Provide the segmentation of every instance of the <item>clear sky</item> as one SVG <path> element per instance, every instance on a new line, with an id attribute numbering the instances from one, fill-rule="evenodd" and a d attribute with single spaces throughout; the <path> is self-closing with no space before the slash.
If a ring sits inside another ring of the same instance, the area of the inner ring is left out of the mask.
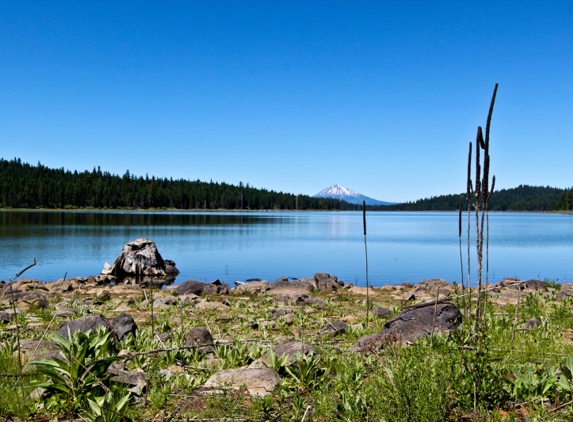
<path id="1" fill-rule="evenodd" d="M 0 0 L 0 157 L 81 171 L 100 166 L 102 170 L 121 175 L 128 169 L 132 174 L 247 184 L 258 188 L 312 195 L 335 182 L 376 199 L 397 202 L 465 191 L 468 142 L 474 140 L 478 124 L 484 126 L 494 83 L 500 83 L 491 129 L 491 173 L 496 175 L 498 188 L 511 188 L 523 184 L 571 188 L 573 182 L 573 1 L 313 1 L 281 0 L 91 1 Z"/>

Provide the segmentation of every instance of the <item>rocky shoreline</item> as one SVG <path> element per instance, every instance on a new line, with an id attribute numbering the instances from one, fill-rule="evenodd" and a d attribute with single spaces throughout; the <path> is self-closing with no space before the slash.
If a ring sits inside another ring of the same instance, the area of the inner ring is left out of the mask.
<path id="1" fill-rule="evenodd" d="M 136 337 L 141 327 L 151 327 L 154 337 L 167 349 L 196 349 L 204 356 L 202 363 L 214 373 L 200 387 L 205 390 L 217 390 L 224 386 L 239 389 L 245 387 L 248 394 L 258 396 L 272 394 L 281 381 L 279 374 L 269 366 L 268 353 L 245 367 L 225 369 L 214 353 L 218 347 L 247 339 L 267 342 L 266 331 L 281 329 L 280 333 L 272 337 L 269 346 L 276 356 L 287 356 L 286 365 L 302 356 L 318 353 L 313 344 L 320 338 L 343 338 L 347 332 L 364 331 L 348 348 L 351 353 L 377 353 L 391 343 L 411 344 L 422 337 L 455 331 L 461 324 L 463 316 L 456 303 L 468 292 L 441 279 L 424 280 L 416 284 L 405 284 L 366 288 L 342 282 L 337 276 L 317 272 L 311 277 L 295 280 L 282 277 L 272 282 L 265 280 L 228 286 L 217 280 L 211 283 L 190 280 L 163 288 L 150 284 L 121 283 L 115 276 L 105 275 L 72 278 L 48 282 L 25 278 L 12 283 L 0 282 L 0 332 L 24 334 L 19 346 L 25 361 L 59 356 L 55 344 L 43 336 L 50 328 L 65 336 L 68 332 L 94 330 L 99 326 L 109 328 L 117 342 L 128 336 Z M 532 293 L 548 301 L 556 301 L 573 296 L 573 283 L 564 283 L 560 287 L 538 280 L 506 279 L 488 287 L 489 300 L 496 306 L 517 304 Z M 147 371 L 127 369 L 124 361 L 111 368 L 116 381 L 124 382 L 135 396 L 142 396 L 149 387 L 150 375 Z M 237 315 L 236 310 L 250 301 L 260 307 L 261 318 Z M 228 334 L 238 327 L 247 335 L 236 336 L 216 334 L 222 325 L 230 326 Z M 369 334 L 364 330 L 366 313 L 366 325 L 369 319 L 382 329 Z M 181 371 L 180 367 L 172 365 L 163 370 L 167 377 Z M 211 321 L 210 325 L 190 324 L 197 326 L 189 327 L 185 320 Z M 302 323 L 301 316 L 318 314 L 325 316 Z M 177 344 L 171 343 L 178 327 L 184 329 Z M 524 327 L 534 327 L 540 321 L 524 321 Z M 17 322 L 16 314 L 25 314 L 25 322 Z M 156 324 L 165 315 L 164 326 L 158 329 Z M 134 353 L 126 350 L 118 352 L 128 357 Z M 331 312 L 335 303 L 341 306 L 335 313 Z"/>

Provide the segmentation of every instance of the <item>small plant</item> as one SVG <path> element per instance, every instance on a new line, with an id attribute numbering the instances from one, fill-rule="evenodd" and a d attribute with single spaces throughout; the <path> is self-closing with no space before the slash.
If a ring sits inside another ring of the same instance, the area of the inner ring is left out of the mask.
<path id="1" fill-rule="evenodd" d="M 528 402 L 543 401 L 548 399 L 553 394 L 558 380 L 556 368 L 550 368 L 536 372 L 531 365 L 527 365 L 521 369 L 515 367 L 513 371 L 514 379 L 510 380 L 510 385 L 509 392 L 514 397 Z"/>
<path id="2" fill-rule="evenodd" d="M 275 370 L 279 374 L 283 369 L 288 361 L 289 356 L 286 354 L 281 355 L 283 356 L 278 357 L 276 353 L 272 350 L 269 350 L 268 353 L 269 364 L 268 366 Z"/>
<path id="3" fill-rule="evenodd" d="M 295 354 L 296 359 L 294 363 L 286 367 L 286 371 L 291 377 L 293 382 L 298 386 L 304 388 L 309 388 L 318 386 L 326 373 L 325 369 L 320 367 L 320 356 L 310 353 L 303 355 L 297 351 Z"/>
<path id="4" fill-rule="evenodd" d="M 83 412 L 87 420 L 94 422 L 117 422 L 124 419 L 124 415 L 127 409 L 131 396 L 129 392 L 120 391 L 116 389 L 115 391 L 110 389 L 102 396 L 87 399 L 89 406 L 90 407 Z"/>
<path id="5" fill-rule="evenodd" d="M 109 402 L 112 398 L 105 398 L 110 392 L 110 377 L 106 372 L 112 363 L 118 361 L 121 357 L 109 356 L 111 333 L 99 326 L 97 331 L 84 333 L 77 331 L 67 338 L 55 331 L 52 335 L 52 339 L 55 343 L 63 359 L 55 358 L 32 362 L 38 372 L 46 377 L 48 381 L 34 381 L 31 386 L 45 388 L 54 394 L 53 398 L 50 402 L 51 406 L 62 407 L 68 415 L 75 414 L 90 407 L 89 400 L 97 404 L 104 397 L 103 402 Z"/>

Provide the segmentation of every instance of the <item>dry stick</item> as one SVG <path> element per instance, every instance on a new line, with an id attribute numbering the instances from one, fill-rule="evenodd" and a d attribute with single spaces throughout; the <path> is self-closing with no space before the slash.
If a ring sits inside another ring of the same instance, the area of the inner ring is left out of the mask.
<path id="1" fill-rule="evenodd" d="M 10 283 L 12 302 L 13 315 L 16 320 L 17 345 L 18 349 L 18 359 L 20 374 L 20 380 L 23 376 L 23 369 L 21 355 L 20 333 L 16 310 L 15 301 L 14 295 L 13 282 L 19 277 L 26 271 L 37 264 L 36 258 L 34 258 L 34 262 L 25 268 L 15 275 L 14 279 L 10 279 Z M 22 395 L 24 394 L 22 389 Z"/>
<path id="2" fill-rule="evenodd" d="M 464 196 L 460 195 L 459 200 L 459 206 L 458 225 L 459 247 L 460 263 L 461 277 L 461 281 L 462 291 L 466 290 L 465 289 L 464 282 L 463 265 L 462 242 L 462 213 L 463 201 L 463 197 Z M 458 306 L 460 305 L 458 301 Z"/>
<path id="3" fill-rule="evenodd" d="M 307 414 L 312 408 L 311 404 L 310 406 L 309 404 L 306 409 L 302 419 L 301 422 L 305 422 L 304 421 L 306 418 Z"/>
<path id="4" fill-rule="evenodd" d="M 483 145 L 483 140 L 482 129 L 480 125 L 477 130 L 476 141 L 475 176 L 474 204 L 476 239 L 477 265 L 477 289 L 478 293 L 477 298 L 475 322 L 475 329 L 478 333 L 481 322 L 481 288 L 482 281 L 481 277 L 482 271 L 482 245 L 481 243 L 479 218 L 482 207 L 482 189 L 481 168 L 480 151 Z"/>
<path id="5" fill-rule="evenodd" d="M 365 257 L 366 280 L 366 287 L 367 289 L 366 294 L 367 316 L 366 324 L 366 328 L 368 328 L 369 322 L 369 311 L 370 307 L 369 294 L 369 290 L 368 267 L 368 261 L 367 244 L 367 240 L 366 217 L 366 205 L 364 200 L 363 202 L 363 221 L 364 235 Z"/>
<path id="6" fill-rule="evenodd" d="M 520 305 L 521 293 L 521 289 L 519 289 L 518 294 L 518 301 L 516 307 L 514 321 L 514 326 L 512 332 L 512 338 L 511 343 L 512 341 L 512 348 L 514 344 L 514 342 L 516 329 L 518 321 L 518 312 Z"/>
<path id="7" fill-rule="evenodd" d="M 489 212 L 488 205 L 495 186 L 495 176 L 493 176 L 491 190 L 489 188 L 489 177 L 490 159 L 489 150 L 491 121 L 494 107 L 497 91 L 499 85 L 496 82 L 491 100 L 486 123 L 485 138 L 483 141 L 484 157 L 484 171 L 482 187 L 483 208 L 482 212 L 481 231 L 481 247 L 483 252 L 483 240 L 484 218 L 484 212 L 487 217 L 487 232 L 486 255 L 486 289 L 489 284 Z M 484 313 L 486 304 L 487 297 L 484 301 Z"/>
<path id="8" fill-rule="evenodd" d="M 436 316 L 438 303 L 439 299 L 439 295 L 440 287 L 438 286 L 435 303 L 434 308 L 433 317 L 432 328 L 430 345 L 430 349 L 432 348 L 433 344 L 434 332 Z"/>
<path id="9" fill-rule="evenodd" d="M 153 285 L 151 285 L 151 320 L 152 338 L 154 334 L 154 308 L 153 289 Z"/>
<path id="10" fill-rule="evenodd" d="M 467 212 L 467 262 L 468 280 L 467 278 L 468 289 L 471 293 L 471 261 L 470 248 L 471 208 L 471 196 L 473 189 L 471 175 L 472 149 L 472 144 L 470 141 L 469 146 L 468 158 L 467 175 L 467 188 L 466 192 Z M 468 299 L 467 315 L 471 326 L 471 295 Z"/>
<path id="11" fill-rule="evenodd" d="M 569 402 L 564 403 L 548 411 L 548 413 L 552 413 L 560 410 L 572 404 L 573 404 L 573 401 L 569 401 Z"/>

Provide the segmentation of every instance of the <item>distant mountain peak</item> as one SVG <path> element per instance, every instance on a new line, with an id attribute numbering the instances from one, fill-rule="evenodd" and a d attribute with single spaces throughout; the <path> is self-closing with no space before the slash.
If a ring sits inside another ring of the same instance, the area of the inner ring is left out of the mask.
<path id="1" fill-rule="evenodd" d="M 313 197 L 325 198 L 329 198 L 341 200 L 354 204 L 362 204 L 364 200 L 367 205 L 389 205 L 394 203 L 389 202 L 381 201 L 368 197 L 350 189 L 344 187 L 338 184 L 334 184 L 329 187 L 324 189 L 315 195 Z"/>

